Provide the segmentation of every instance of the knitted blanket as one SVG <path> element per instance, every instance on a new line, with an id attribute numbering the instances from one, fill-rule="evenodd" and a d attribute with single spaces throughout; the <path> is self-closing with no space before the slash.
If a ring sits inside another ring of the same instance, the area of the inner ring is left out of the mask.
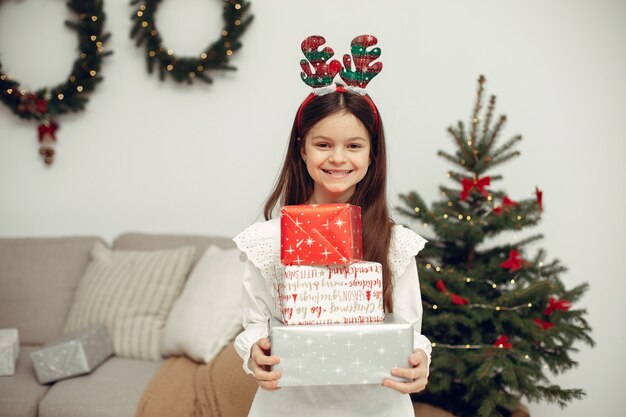
<path id="1" fill-rule="evenodd" d="M 199 364 L 184 356 L 168 358 L 153 378 L 144 392 L 135 417 L 246 417 L 253 399 L 257 386 L 253 378 L 243 372 L 241 362 L 232 345 L 228 345 L 213 361 L 207 364 Z"/>

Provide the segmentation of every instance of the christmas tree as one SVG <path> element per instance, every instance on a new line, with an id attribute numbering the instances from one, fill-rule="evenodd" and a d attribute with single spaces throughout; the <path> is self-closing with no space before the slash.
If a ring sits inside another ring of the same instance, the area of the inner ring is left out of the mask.
<path id="1" fill-rule="evenodd" d="M 521 140 L 519 134 L 499 145 L 499 137 L 507 117 L 494 117 L 496 97 L 491 96 L 483 113 L 484 76 L 478 78 L 477 97 L 468 130 L 462 121 L 448 130 L 456 146 L 454 154 L 439 150 L 438 154 L 456 167 L 447 173 L 454 186 L 440 186 L 442 199 L 429 208 L 416 191 L 400 196 L 407 207 L 397 209 L 403 214 L 419 220 L 435 236 L 425 236 L 430 242 L 417 258 L 424 309 L 422 331 L 432 342 L 433 350 L 428 387 L 416 400 L 436 405 L 462 417 L 486 417 L 510 415 L 524 397 L 529 400 L 555 402 L 562 406 L 585 395 L 582 389 L 564 389 L 550 383 L 547 372 L 560 373 L 578 365 L 570 356 L 579 340 L 593 346 L 589 325 L 585 319 L 586 310 L 572 308 L 589 287 L 586 283 L 567 290 L 559 277 L 567 268 L 558 260 L 547 260 L 543 248 L 530 255 L 528 245 L 542 238 L 540 234 L 501 243 L 504 231 L 517 232 L 537 224 L 543 212 L 542 192 L 536 187 L 528 199 L 520 199 L 490 187 L 503 176 L 487 174 L 494 168 L 520 155 L 515 148 Z"/>

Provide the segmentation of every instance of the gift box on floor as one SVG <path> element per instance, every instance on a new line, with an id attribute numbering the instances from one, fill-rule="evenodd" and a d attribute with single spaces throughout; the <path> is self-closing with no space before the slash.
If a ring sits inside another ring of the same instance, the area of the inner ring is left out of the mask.
<path id="1" fill-rule="evenodd" d="M 286 325 L 273 317 L 270 322 L 271 354 L 280 356 L 280 363 L 272 367 L 283 374 L 278 381 L 279 386 L 366 384 L 381 384 L 385 378 L 399 380 L 403 379 L 391 376 L 391 369 L 395 367 L 410 367 L 408 360 L 413 350 L 413 327 L 408 323 L 387 313 L 384 322 L 370 323 L 321 325 L 293 326 Z"/>
<path id="2" fill-rule="evenodd" d="M 285 265 L 319 265 L 346 264 L 363 259 L 361 215 L 360 207 L 347 204 L 321 204 L 317 205 L 299 205 L 285 206 L 281 208 L 281 262 Z"/>
<path id="3" fill-rule="evenodd" d="M 0 329 L 0 376 L 10 376 L 15 374 L 15 369 L 17 358 L 19 354 L 19 339 L 18 330 L 14 328 L 8 329 Z"/>
<path id="4" fill-rule="evenodd" d="M 372 262 L 358 262 L 347 265 L 315 266 L 303 265 L 285 266 L 284 271 L 276 287 L 280 310 L 283 323 L 293 325 L 374 322 L 381 321 L 385 318 L 383 303 L 382 268 L 380 264 Z"/>
<path id="5" fill-rule="evenodd" d="M 42 349 L 35 351 L 30 354 L 39 382 L 43 384 L 74 376 L 85 374 L 93 371 L 96 367 L 113 354 L 113 343 L 105 326 L 98 326 L 68 334 L 45 345 Z"/>

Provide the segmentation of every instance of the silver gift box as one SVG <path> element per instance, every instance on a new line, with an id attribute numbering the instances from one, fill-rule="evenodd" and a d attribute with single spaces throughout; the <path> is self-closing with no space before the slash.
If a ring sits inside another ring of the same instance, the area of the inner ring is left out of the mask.
<path id="1" fill-rule="evenodd" d="M 14 328 L 8 329 L 0 329 L 0 376 L 10 376 L 15 374 L 15 369 L 17 358 L 19 354 L 19 339 L 18 330 Z"/>
<path id="2" fill-rule="evenodd" d="M 39 382 L 43 384 L 74 376 L 85 374 L 92 371 L 107 358 L 113 354 L 113 343 L 105 326 L 98 326 L 68 334 L 45 345 L 42 349 L 35 351 L 30 354 Z"/>
<path id="3" fill-rule="evenodd" d="M 413 327 L 405 321 L 395 317 L 391 314 L 387 314 L 384 321 L 376 323 L 339 324 L 321 325 L 286 325 L 273 317 L 270 321 L 271 354 L 280 356 L 280 363 L 274 366 L 273 370 L 281 371 L 282 375 L 278 382 L 279 386 L 343 385 L 348 384 L 381 384 L 384 379 L 405 380 L 391 376 L 391 369 L 395 367 L 410 368 L 409 357 L 413 351 Z"/>

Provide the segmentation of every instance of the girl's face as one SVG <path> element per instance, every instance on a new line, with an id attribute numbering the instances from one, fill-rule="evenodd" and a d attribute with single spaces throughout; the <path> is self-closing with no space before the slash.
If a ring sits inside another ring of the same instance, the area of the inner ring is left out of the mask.
<path id="1" fill-rule="evenodd" d="M 301 148 L 301 155 L 306 164 L 307 170 L 314 182 L 313 194 L 307 204 L 342 203 L 347 203 L 354 193 L 357 185 L 366 175 L 370 161 L 370 151 L 371 147 L 369 135 L 363 124 L 352 114 L 344 111 L 332 114 L 321 120 L 312 127 L 304 138 L 304 144 Z"/>

